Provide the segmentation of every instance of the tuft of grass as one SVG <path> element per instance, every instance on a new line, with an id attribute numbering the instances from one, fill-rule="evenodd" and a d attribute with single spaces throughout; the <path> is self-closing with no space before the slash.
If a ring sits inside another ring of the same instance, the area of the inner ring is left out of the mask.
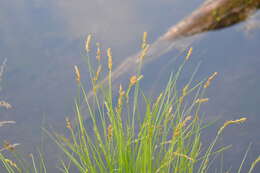
<path id="1" fill-rule="evenodd" d="M 98 64 L 96 69 L 91 65 L 90 50 L 90 44 L 91 36 L 87 36 L 86 47 L 87 54 L 86 59 L 88 67 L 94 95 L 92 97 L 88 97 L 84 84 L 80 79 L 81 74 L 79 68 L 75 65 L 75 71 L 76 79 L 82 98 L 75 100 L 75 109 L 76 119 L 74 123 L 66 118 L 66 126 L 70 133 L 68 137 L 61 136 L 60 134 L 49 134 L 63 151 L 66 157 L 62 162 L 62 172 L 69 172 L 76 169 L 80 172 L 101 173 L 105 172 L 132 173 L 140 172 L 159 173 L 166 173 L 170 172 L 187 173 L 197 172 L 202 173 L 207 172 L 209 168 L 212 156 L 226 149 L 225 147 L 215 150 L 216 142 L 226 126 L 233 124 L 245 122 L 246 118 L 226 122 L 218 131 L 215 138 L 204 153 L 202 152 L 201 133 L 204 127 L 203 122 L 200 117 L 200 109 L 201 105 L 210 99 L 204 97 L 205 91 L 210 85 L 212 81 L 216 76 L 218 72 L 215 72 L 207 79 L 194 84 L 193 80 L 194 74 L 188 83 L 181 89 L 177 87 L 178 80 L 186 63 L 187 63 L 192 53 L 192 48 L 190 48 L 182 63 L 177 71 L 171 75 L 167 85 L 157 97 L 156 99 L 149 99 L 140 88 L 140 83 L 143 77 L 141 73 L 142 62 L 150 46 L 146 43 L 147 33 L 145 32 L 143 38 L 142 51 L 136 75 L 129 77 L 129 83 L 125 88 L 121 85 L 117 86 L 113 86 L 112 79 L 112 53 L 110 48 L 107 49 L 107 56 L 108 86 L 98 81 L 101 71 L 99 42 L 97 49 Z M 119 88 L 118 93 L 112 89 L 117 87 Z"/>
<path id="2" fill-rule="evenodd" d="M 163 90 L 159 93 L 155 99 L 148 98 L 140 87 L 143 76 L 141 72 L 142 63 L 150 47 L 147 43 L 147 33 L 145 32 L 143 36 L 141 46 L 142 50 L 138 60 L 139 64 L 135 75 L 129 77 L 129 81 L 127 86 L 120 85 L 114 87 L 113 78 L 113 60 L 111 48 L 107 48 L 107 63 L 106 72 L 108 86 L 100 79 L 102 75 L 101 52 L 100 44 L 97 42 L 96 61 L 95 66 L 92 65 L 91 52 L 91 46 L 92 35 L 88 36 L 85 43 L 86 57 L 86 61 L 89 72 L 93 95 L 89 96 L 82 81 L 85 76 L 81 74 L 79 66 L 74 65 L 75 79 L 77 83 L 80 95 L 75 101 L 75 119 L 66 118 L 65 121 L 69 135 L 63 135 L 53 132 L 45 131 L 55 142 L 60 148 L 64 154 L 64 158 L 60 161 L 61 165 L 60 171 L 66 173 L 74 172 L 85 173 L 162 173 L 194 173 L 192 172 L 204 173 L 209 172 L 209 169 L 218 154 L 229 148 L 228 146 L 216 149 L 216 143 L 226 127 L 235 124 L 242 123 L 246 121 L 245 117 L 235 120 L 231 120 L 224 123 L 216 133 L 216 137 L 212 141 L 209 146 L 202 145 L 201 136 L 202 131 L 208 126 L 203 123 L 200 112 L 201 105 L 210 100 L 205 95 L 205 90 L 209 87 L 218 73 L 216 71 L 206 79 L 199 82 L 194 82 L 194 73 L 183 88 L 178 88 L 178 82 L 186 63 L 188 63 L 192 53 L 192 48 L 189 49 L 178 69 L 171 75 L 167 84 Z M 31 164 L 27 164 L 14 149 L 17 144 L 6 143 L 0 150 L 0 167 L 9 173 L 23 172 L 48 173 L 43 154 L 39 152 L 38 156 L 35 160 L 34 154 L 30 154 Z M 9 159 L 6 155 L 6 150 L 10 150 L 16 160 Z M 238 172 L 241 171 L 250 147 L 249 145 Z M 249 173 L 251 173 L 260 159 L 258 158 L 252 163 Z M 0 126 L 7 124 L 14 123 L 11 121 L 0 122 Z M 119 88 L 117 92 L 113 88 Z"/>

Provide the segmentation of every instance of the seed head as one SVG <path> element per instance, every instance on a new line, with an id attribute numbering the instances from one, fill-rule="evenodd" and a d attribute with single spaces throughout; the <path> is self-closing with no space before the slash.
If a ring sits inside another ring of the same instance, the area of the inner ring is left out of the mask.
<path id="1" fill-rule="evenodd" d="M 193 51 L 193 48 L 191 47 L 188 52 L 185 58 L 186 61 L 189 60 L 190 57 Z"/>
<path id="2" fill-rule="evenodd" d="M 98 43 L 96 43 L 97 49 L 96 55 L 96 59 L 100 62 L 101 56 L 101 51 L 100 44 Z"/>
<path id="3" fill-rule="evenodd" d="M 244 117 L 236 120 L 232 120 L 226 121 L 222 127 L 218 130 L 218 134 L 220 134 L 224 129 L 225 128 L 230 125 L 232 124 L 236 124 L 245 122 L 245 121 L 248 119 Z"/>
<path id="4" fill-rule="evenodd" d="M 72 129 L 72 126 L 70 121 L 68 117 L 64 120 L 66 120 L 66 128 L 71 129 Z"/>
<path id="5" fill-rule="evenodd" d="M 5 150 L 14 151 L 16 146 L 20 144 L 11 144 L 10 142 L 6 141 L 4 141 L 3 149 L 0 150 Z"/>
<path id="6" fill-rule="evenodd" d="M 108 63 L 108 68 L 111 72 L 112 68 L 112 57 L 111 48 L 109 48 L 107 49 Z"/>
<path id="7" fill-rule="evenodd" d="M 76 78 L 76 80 L 79 84 L 81 77 L 80 72 L 78 66 L 75 65 L 74 67 Z"/>
<path id="8" fill-rule="evenodd" d="M 137 76 L 132 76 L 130 79 L 130 84 L 133 85 L 137 83 Z"/>
<path id="9" fill-rule="evenodd" d="M 182 128 L 186 126 L 187 122 L 193 118 L 191 116 L 187 116 L 183 121 L 178 124 L 174 131 L 172 139 L 173 138 L 174 140 L 174 136 L 175 137 L 179 136 L 180 133 Z"/>
<path id="10" fill-rule="evenodd" d="M 15 162 L 11 160 L 7 159 L 4 159 L 4 163 L 5 162 L 14 167 L 17 169 L 18 169 L 18 168 Z"/>
<path id="11" fill-rule="evenodd" d="M 145 48 L 147 44 L 147 32 L 144 32 L 143 34 L 142 45 L 142 49 L 146 49 Z"/>
<path id="12" fill-rule="evenodd" d="M 194 162 L 194 159 L 190 157 L 187 155 L 180 153 L 177 152 L 173 152 L 174 155 L 185 158 L 193 162 Z"/>
<path id="13" fill-rule="evenodd" d="M 204 103 L 209 101 L 209 98 L 200 98 L 202 99 L 198 99 L 194 102 L 197 103 Z"/>
<path id="14" fill-rule="evenodd" d="M 217 76 L 218 72 L 214 72 L 208 79 L 204 85 L 204 88 L 208 88 L 210 85 L 212 80 Z"/>
<path id="15" fill-rule="evenodd" d="M 7 109 L 11 109 L 12 107 L 12 105 L 5 101 L 0 101 L 0 107 L 3 107 Z"/>
<path id="16" fill-rule="evenodd" d="M 100 65 L 99 65 L 97 70 L 96 73 L 96 74 L 93 80 L 94 80 L 95 83 L 98 79 L 102 70 L 102 66 Z"/>
<path id="17" fill-rule="evenodd" d="M 140 60 L 144 60 L 143 59 L 146 55 L 150 46 L 147 44 L 146 44 L 144 48 L 143 48 L 139 57 Z"/>
<path id="18" fill-rule="evenodd" d="M 107 129 L 108 140 L 110 141 L 112 139 L 113 133 L 113 128 L 111 124 L 110 124 Z"/>
<path id="19" fill-rule="evenodd" d="M 92 36 L 90 33 L 87 37 L 85 45 L 85 50 L 88 52 L 90 52 L 90 44 L 92 37 Z"/>

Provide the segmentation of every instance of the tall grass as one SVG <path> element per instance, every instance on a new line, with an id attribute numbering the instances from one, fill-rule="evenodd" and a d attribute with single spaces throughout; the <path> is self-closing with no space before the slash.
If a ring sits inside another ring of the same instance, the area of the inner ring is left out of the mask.
<path id="1" fill-rule="evenodd" d="M 181 88 L 177 87 L 178 82 L 186 63 L 188 63 L 192 52 L 192 48 L 190 49 L 177 70 L 171 75 L 167 84 L 163 90 L 153 99 L 149 98 L 140 87 L 143 77 L 141 72 L 142 62 L 149 47 L 146 41 L 147 33 L 143 36 L 142 51 L 136 74 L 130 77 L 127 86 L 113 86 L 113 60 L 111 48 L 107 49 L 107 67 L 103 67 L 108 70 L 108 86 L 100 80 L 100 76 L 103 68 L 100 61 L 101 55 L 99 44 L 97 44 L 97 64 L 96 68 L 91 65 L 91 59 L 90 55 L 91 49 L 90 45 L 92 36 L 88 36 L 85 49 L 87 53 L 86 60 L 91 78 L 93 96 L 89 97 L 84 84 L 81 79 L 84 74 L 82 75 L 78 66 L 75 66 L 75 76 L 81 97 L 75 100 L 75 119 L 66 118 L 66 127 L 70 135 L 62 135 L 52 132 L 46 131 L 61 149 L 65 155 L 61 163 L 60 171 L 66 173 L 72 172 L 89 173 L 168 173 L 172 172 L 179 173 L 194 173 L 192 172 L 204 173 L 208 173 L 213 157 L 227 148 L 214 149 L 217 141 L 222 134 L 225 128 L 230 125 L 245 122 L 246 118 L 242 118 L 237 120 L 227 121 L 216 133 L 215 139 L 207 146 L 202 145 L 201 138 L 201 134 L 205 126 L 201 118 L 200 106 L 209 100 L 205 95 L 205 90 L 210 86 L 217 74 L 216 72 L 203 81 L 199 82 L 194 82 L 194 75 L 192 75 L 189 81 Z M 37 163 L 31 154 L 32 163 L 30 169 L 23 167 L 23 162 L 16 163 L 6 158 L 3 152 L 12 149 L 6 145 L 0 152 L 0 159 L 2 166 L 8 173 L 21 172 L 27 172 L 44 173 L 48 172 L 41 154 Z M 259 157 L 252 165 L 249 171 L 251 173 L 259 160 Z M 239 171 L 240 171 L 245 158 L 244 158 Z M 118 92 L 113 89 L 118 87 Z"/>
<path id="2" fill-rule="evenodd" d="M 145 173 L 165 173 L 169 172 L 188 173 L 197 172 L 201 173 L 208 172 L 212 156 L 226 149 L 222 148 L 217 150 L 214 148 L 219 137 L 223 132 L 224 129 L 227 125 L 245 122 L 246 118 L 226 122 L 218 131 L 215 138 L 206 150 L 202 153 L 201 132 L 204 127 L 200 115 L 200 106 L 209 99 L 204 97 L 205 91 L 218 73 L 213 73 L 209 78 L 203 81 L 195 83 L 192 76 L 189 82 L 181 89 L 177 88 L 177 83 L 185 65 L 189 60 L 192 53 L 192 47 L 188 52 L 178 70 L 170 76 L 168 83 L 161 93 L 158 94 L 156 99 L 149 99 L 141 89 L 140 84 L 143 77 L 141 73 L 142 62 L 149 47 L 146 41 L 147 33 L 144 34 L 139 64 L 136 75 L 130 77 L 128 85 L 124 87 L 121 85 L 117 86 L 113 86 L 112 79 L 112 55 L 110 47 L 107 50 L 108 87 L 103 82 L 99 84 L 99 77 L 101 72 L 100 53 L 100 47 L 97 48 L 98 65 L 96 69 L 91 65 L 90 48 L 91 35 L 86 42 L 86 61 L 88 65 L 93 91 L 93 96 L 89 98 L 82 81 L 79 68 L 75 66 L 76 81 L 82 96 L 83 104 L 87 107 L 83 114 L 81 100 L 75 100 L 76 123 L 66 119 L 66 126 L 70 132 L 70 137 L 65 137 L 58 134 L 52 135 L 53 138 L 65 154 L 67 159 L 62 161 L 63 166 L 62 171 L 67 173 L 76 169 L 80 172 L 101 173 L 105 172 L 134 173 L 140 172 Z M 116 93 L 112 88 L 119 88 Z"/>

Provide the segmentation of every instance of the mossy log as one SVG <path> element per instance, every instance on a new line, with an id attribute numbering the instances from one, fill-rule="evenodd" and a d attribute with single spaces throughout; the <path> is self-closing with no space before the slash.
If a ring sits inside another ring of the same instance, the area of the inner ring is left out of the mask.
<path id="1" fill-rule="evenodd" d="M 168 40 L 172 40 L 184 37 L 190 36 L 207 31 L 215 30 L 224 28 L 235 24 L 243 21 L 253 14 L 256 10 L 260 8 L 260 0 L 212 0 L 204 3 L 200 8 L 195 11 L 188 17 L 176 25 L 170 28 L 168 32 L 163 35 L 161 39 Z"/>
<path id="2" fill-rule="evenodd" d="M 230 26 L 236 23 L 240 22 L 244 20 L 254 12 L 260 8 L 260 0 L 211 0 L 203 4 L 199 9 L 194 12 L 188 17 L 173 27 L 166 33 L 151 45 L 146 55 L 144 63 L 155 58 L 151 57 L 158 57 L 168 51 L 171 46 L 169 47 L 168 41 L 170 41 L 170 44 L 174 42 L 174 40 L 180 38 L 194 35 L 202 32 L 219 29 Z M 115 81 L 124 74 L 134 70 L 138 65 L 142 51 L 127 58 L 114 70 L 112 74 L 113 76 L 112 80 Z M 108 77 L 104 78 L 99 84 L 100 85 L 107 84 Z M 92 97 L 94 94 L 94 92 L 90 92 L 87 97 Z"/>

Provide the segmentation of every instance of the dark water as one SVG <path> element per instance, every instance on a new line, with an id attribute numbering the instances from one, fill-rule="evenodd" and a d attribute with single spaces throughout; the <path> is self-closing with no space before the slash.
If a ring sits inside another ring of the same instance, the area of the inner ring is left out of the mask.
<path id="1" fill-rule="evenodd" d="M 0 120 L 15 120 L 17 124 L 7 127 L 1 127 L 0 139 L 22 144 L 19 148 L 27 154 L 36 150 L 35 146 L 42 143 L 42 132 L 41 127 L 51 126 L 58 131 L 64 130 L 64 117 L 73 115 L 73 98 L 77 95 L 73 69 L 75 64 L 80 66 L 83 71 L 85 67 L 80 54 L 83 50 L 83 41 L 88 33 L 94 34 L 95 40 L 101 42 L 103 48 L 112 47 L 115 63 L 120 63 L 126 57 L 137 51 L 140 46 L 140 39 L 143 31 L 148 31 L 150 42 L 154 41 L 172 25 L 194 10 L 203 0 L 190 1 L 174 0 L 163 0 L 159 1 L 151 0 L 140 1 L 136 0 L 127 1 L 113 0 L 109 1 L 101 0 L 92 1 L 86 0 L 69 1 L 65 0 L 0 0 L 0 62 L 7 58 L 7 66 L 2 84 L 1 98 L 13 104 L 13 109 L 8 110 L 0 109 Z M 220 31 L 207 33 L 194 42 L 194 53 L 189 64 L 186 68 L 186 75 L 183 80 L 187 79 L 197 64 L 201 63 L 196 79 L 203 79 L 213 72 L 218 71 L 219 75 L 207 92 L 211 101 L 202 107 L 208 120 L 219 118 L 219 123 L 206 131 L 205 140 L 215 135 L 217 127 L 226 120 L 235 119 L 246 116 L 248 120 L 245 124 L 227 128 L 224 135 L 220 141 L 226 144 L 233 144 L 232 149 L 224 154 L 225 167 L 229 168 L 231 164 L 234 172 L 237 168 L 249 143 L 253 142 L 247 161 L 247 166 L 260 154 L 260 138 L 259 134 L 260 112 L 259 106 L 260 100 L 260 48 L 260 31 L 258 25 L 250 19 L 256 28 L 249 31 L 242 30 L 244 26 L 250 26 L 245 23 Z M 151 94 L 163 87 L 173 69 L 171 57 L 177 53 L 173 51 L 148 64 L 144 68 L 144 88 L 149 89 Z M 52 153 L 57 149 L 50 144 L 45 144 L 46 155 L 49 160 L 57 159 Z M 260 170 L 259 166 L 255 169 L 256 173 Z M 253 20 L 260 20 L 258 16 Z M 56 165 L 49 163 L 52 167 Z"/>

